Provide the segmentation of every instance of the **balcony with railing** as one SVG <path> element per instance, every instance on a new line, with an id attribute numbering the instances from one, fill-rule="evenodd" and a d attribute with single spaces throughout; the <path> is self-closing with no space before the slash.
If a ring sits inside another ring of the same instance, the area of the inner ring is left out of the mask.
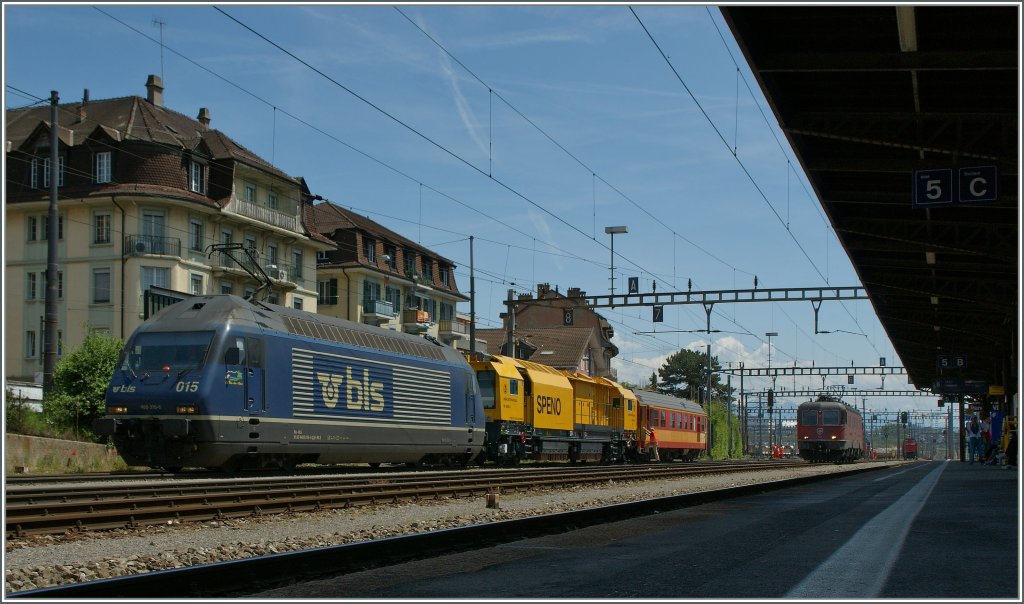
<path id="1" fill-rule="evenodd" d="M 226 211 L 257 220 L 291 231 L 297 231 L 298 221 L 295 215 L 283 213 L 279 211 L 265 206 L 261 206 L 251 202 L 247 202 L 234 197 L 225 207 Z"/>
<path id="2" fill-rule="evenodd" d="M 178 238 L 148 235 L 129 235 L 125 237 L 125 242 L 124 255 L 129 256 L 164 255 L 181 257 L 181 240 Z"/>
<path id="3" fill-rule="evenodd" d="M 431 323 L 429 314 L 426 310 L 412 309 L 407 309 L 402 311 L 402 326 L 404 331 L 408 333 L 418 334 L 425 333 L 429 328 Z"/>
<path id="4" fill-rule="evenodd" d="M 297 275 L 291 263 L 279 262 L 274 263 L 268 263 L 263 266 L 263 270 L 272 280 L 276 281 L 285 286 L 291 287 L 295 287 L 301 279 L 301 275 Z"/>
<path id="5" fill-rule="evenodd" d="M 367 324 L 378 326 L 388 322 L 397 316 L 391 301 L 382 300 L 370 300 L 364 299 L 363 304 L 362 321 Z"/>
<path id="6" fill-rule="evenodd" d="M 443 319 L 438 322 L 438 337 L 443 341 L 449 344 L 457 340 L 468 339 L 469 326 L 468 322 L 449 319 Z"/>

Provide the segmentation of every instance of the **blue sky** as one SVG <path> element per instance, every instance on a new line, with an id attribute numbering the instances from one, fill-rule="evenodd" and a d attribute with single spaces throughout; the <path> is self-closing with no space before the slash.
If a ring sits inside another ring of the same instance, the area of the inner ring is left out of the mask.
<path id="1" fill-rule="evenodd" d="M 314 193 L 363 214 L 455 261 L 460 290 L 469 291 L 469 235 L 474 235 L 478 326 L 498 328 L 506 290 L 532 291 L 538 282 L 597 295 L 609 293 L 610 240 L 603 227 L 624 224 L 630 232 L 615 237 L 616 292 L 623 292 L 627 277 L 639 277 L 641 291 L 670 291 L 731 289 L 769 288 L 861 285 L 715 6 L 635 6 L 623 5 L 401 6 L 303 5 L 28 5 L 4 3 L 5 107 L 29 106 L 57 90 L 63 103 L 79 100 L 85 88 L 93 99 L 145 94 L 146 76 L 163 73 L 165 106 L 194 117 L 201 107 L 209 108 L 214 126 L 292 175 L 305 177 Z M 810 302 L 716 305 L 712 317 L 711 351 L 724 366 L 765 367 L 771 330 L 772 365 L 876 366 L 882 356 L 890 367 L 901 365 L 868 301 L 823 303 L 818 328 L 838 333 L 816 334 Z M 666 306 L 664 323 L 652 324 L 649 308 L 601 310 L 615 327 L 620 381 L 643 382 L 672 353 L 684 347 L 704 350 L 709 333 L 685 333 L 706 328 L 702 306 Z M 866 398 L 868 410 L 935 410 L 934 397 Z M 779 387 L 821 386 L 821 378 L 779 378 Z M 882 380 L 858 375 L 855 389 L 879 388 Z M 904 376 L 889 376 L 885 389 L 909 389 Z M 825 385 L 846 384 L 845 377 L 829 377 Z"/>

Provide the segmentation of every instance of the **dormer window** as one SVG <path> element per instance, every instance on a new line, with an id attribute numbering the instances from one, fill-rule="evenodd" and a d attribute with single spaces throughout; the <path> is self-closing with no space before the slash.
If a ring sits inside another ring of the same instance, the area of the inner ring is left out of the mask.
<path id="1" fill-rule="evenodd" d="M 110 183 L 112 178 L 112 152 L 108 151 L 94 153 L 94 183 Z"/>
<path id="2" fill-rule="evenodd" d="M 192 192 L 201 194 L 205 194 L 206 190 L 206 166 L 202 163 L 194 160 L 190 162 L 189 183 L 189 187 Z"/>
<path id="3" fill-rule="evenodd" d="M 433 264 L 432 260 L 424 256 L 422 260 L 423 268 L 423 275 L 424 279 L 427 283 L 431 283 L 433 280 Z"/>
<path id="4" fill-rule="evenodd" d="M 31 165 L 31 188 L 49 188 L 50 184 L 50 158 L 33 158 Z M 59 171 L 57 185 L 59 187 L 64 185 L 64 168 L 65 164 L 63 156 L 59 156 L 58 161 Z"/>
<path id="5" fill-rule="evenodd" d="M 448 267 L 439 267 L 439 274 L 441 282 L 445 287 L 450 287 L 450 271 Z"/>
<path id="6" fill-rule="evenodd" d="M 363 240 L 363 251 L 367 261 L 370 262 L 375 262 L 375 241 L 372 239 L 364 237 Z"/>

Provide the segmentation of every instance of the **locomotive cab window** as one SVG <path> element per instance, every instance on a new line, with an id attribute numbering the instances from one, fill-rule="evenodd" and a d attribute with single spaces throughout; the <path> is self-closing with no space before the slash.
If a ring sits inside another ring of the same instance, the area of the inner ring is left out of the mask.
<path id="1" fill-rule="evenodd" d="M 822 421 L 823 425 L 843 425 L 843 414 L 840 410 L 830 409 L 826 409 L 822 411 Z"/>
<path id="2" fill-rule="evenodd" d="M 258 338 L 237 336 L 228 340 L 230 346 L 225 350 L 224 361 L 225 365 L 238 365 L 247 366 L 253 368 L 263 368 L 263 347 L 262 342 Z"/>
<path id="3" fill-rule="evenodd" d="M 509 379 L 509 394 L 514 395 L 518 395 L 519 391 L 519 380 L 515 379 Z"/>
<path id="4" fill-rule="evenodd" d="M 811 409 L 802 411 L 800 417 L 800 424 L 807 426 L 812 426 L 817 424 L 817 410 Z"/>
<path id="5" fill-rule="evenodd" d="M 477 373 L 477 380 L 484 409 L 494 409 L 496 405 L 495 400 L 495 384 L 496 374 L 492 371 L 482 371 Z"/>
<path id="6" fill-rule="evenodd" d="M 121 369 L 137 372 L 164 371 L 180 371 L 199 368 L 203 366 L 213 336 L 212 332 L 146 332 L 137 335 L 130 345 L 126 347 L 121 360 Z"/>

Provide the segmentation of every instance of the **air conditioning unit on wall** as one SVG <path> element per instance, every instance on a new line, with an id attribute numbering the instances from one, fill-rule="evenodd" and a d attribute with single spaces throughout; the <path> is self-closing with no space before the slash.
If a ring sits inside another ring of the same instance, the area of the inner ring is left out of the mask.
<path id="1" fill-rule="evenodd" d="M 150 245 L 148 241 L 143 240 L 135 241 L 134 248 L 134 254 L 146 254 L 150 252 Z"/>

